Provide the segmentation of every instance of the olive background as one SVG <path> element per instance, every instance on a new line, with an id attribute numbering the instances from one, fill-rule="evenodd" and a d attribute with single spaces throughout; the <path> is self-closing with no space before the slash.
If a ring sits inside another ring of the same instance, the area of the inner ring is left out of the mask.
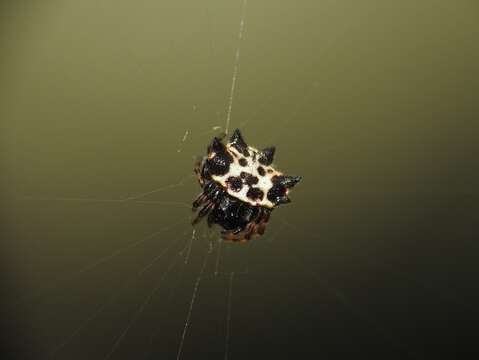
<path id="1" fill-rule="evenodd" d="M 217 227 L 210 231 L 203 223 L 192 233 L 190 203 L 201 190 L 192 175 L 194 160 L 203 154 L 212 137 L 224 132 L 243 1 L 151 1 L 60 1 L 4 1 L 0 7 L 1 227 L 1 297 L 2 351 L 7 359 L 217 359 L 312 358 L 343 359 L 364 355 L 372 359 L 429 359 L 442 355 L 459 358 L 477 355 L 478 202 L 479 68 L 479 5 L 475 0 L 365 1 L 248 1 L 229 131 L 239 126 L 248 144 L 259 147 L 277 145 L 276 166 L 289 174 L 304 177 L 291 193 L 292 203 L 274 210 L 266 235 L 247 244 L 219 243 Z"/>

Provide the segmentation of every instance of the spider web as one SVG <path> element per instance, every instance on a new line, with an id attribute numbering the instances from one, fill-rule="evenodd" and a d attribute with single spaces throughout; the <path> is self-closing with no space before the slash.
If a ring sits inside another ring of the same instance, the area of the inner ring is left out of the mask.
<path id="1" fill-rule="evenodd" d="M 333 341 L 322 349 L 314 346 L 318 337 L 342 332 L 341 324 L 365 344 L 378 342 L 387 345 L 386 354 L 398 354 L 397 358 L 418 357 L 397 334 L 336 287 L 328 277 L 326 258 L 317 260 L 298 244 L 322 241 L 332 246 L 312 228 L 309 236 L 298 236 L 305 222 L 314 223 L 315 215 L 301 210 L 306 195 L 289 207 L 275 211 L 265 235 L 244 245 L 220 241 L 217 228 L 210 230 L 203 224 L 191 229 L 191 202 L 199 191 L 192 169 L 195 158 L 203 153 L 211 137 L 239 127 L 252 145 L 270 145 L 297 144 L 289 135 L 307 105 L 313 104 L 320 84 L 313 76 L 307 83 L 289 84 L 291 89 L 262 95 L 261 102 L 250 104 L 244 94 L 255 90 L 241 82 L 243 71 L 251 77 L 255 60 L 253 43 L 267 21 L 249 15 L 258 3 L 241 0 L 228 4 L 198 2 L 187 20 L 182 18 L 187 10 L 186 4 L 167 10 L 152 4 L 150 27 L 142 30 L 152 38 L 139 38 L 129 43 L 150 41 L 155 48 L 155 15 L 167 23 L 166 28 L 188 44 L 170 43 L 160 54 L 150 53 L 160 65 L 162 60 L 180 62 L 170 75 L 160 72 L 131 48 L 122 47 L 130 65 L 126 75 L 93 66 L 95 60 L 87 52 L 84 59 L 101 78 L 93 80 L 97 99 L 78 106 L 89 108 L 96 117 L 105 110 L 105 123 L 77 123 L 66 120 L 71 111 L 58 111 L 46 128 L 59 133 L 41 155 L 50 169 L 17 170 L 24 183 L 15 188 L 13 207 L 15 222 L 11 233 L 17 243 L 11 246 L 12 258 L 23 261 L 10 266 L 17 271 L 15 282 L 25 286 L 12 286 L 6 311 L 16 315 L 7 318 L 15 329 L 19 348 L 14 348 L 26 358 L 45 359 L 198 358 L 268 358 L 274 348 L 286 343 L 290 337 L 303 339 L 293 346 L 283 345 L 284 358 L 292 357 L 299 346 L 310 345 L 320 354 L 347 354 Z M 142 100 L 143 92 L 134 90 L 125 94 L 119 88 L 113 98 L 124 101 L 126 116 L 117 121 L 102 103 L 112 94 L 102 93 L 102 82 L 110 80 L 130 84 L 137 89 L 156 90 L 155 82 L 146 80 L 160 76 L 165 83 L 155 101 Z M 36 126 L 19 124 L 14 135 L 26 144 Z M 118 125 L 129 116 L 142 116 L 141 106 L 151 106 L 143 122 Z M 39 150 L 27 145 L 15 162 L 36 166 L 27 154 Z M 302 172 L 305 168 L 294 169 L 295 153 L 288 159 L 284 156 L 284 168 Z M 139 149 L 132 152 L 107 144 L 122 141 L 125 147 Z M 308 136 L 309 125 L 302 124 L 297 136 Z M 127 16 L 111 20 L 114 26 L 137 15 Z M 132 130 L 130 134 L 115 133 L 119 126 Z M 40 59 L 46 63 L 55 58 L 50 52 Z M 331 38 L 321 44 L 324 50 L 337 39 Z M 157 105 L 164 95 L 171 102 Z M 182 83 L 181 87 L 170 86 L 174 80 Z M 79 5 L 83 13 L 88 13 L 87 5 Z M 42 128 L 35 136 L 48 136 Z M 27 350 L 20 348 L 24 343 L 32 344 Z M 298 299 L 284 298 L 293 292 Z M 62 100 L 72 103 L 67 93 Z M 50 170 L 63 166 L 63 172 Z M 210 68 L 209 63 L 219 64 L 217 68 Z M 94 158 L 104 150 L 101 160 Z M 157 116 L 172 116 L 170 121 Z M 296 320 L 305 332 L 299 332 Z M 30 181 L 27 174 L 37 174 Z M 119 32 L 119 38 L 130 34 Z M 190 39 L 194 31 L 200 34 Z M 276 117 L 275 121 L 262 120 Z"/>

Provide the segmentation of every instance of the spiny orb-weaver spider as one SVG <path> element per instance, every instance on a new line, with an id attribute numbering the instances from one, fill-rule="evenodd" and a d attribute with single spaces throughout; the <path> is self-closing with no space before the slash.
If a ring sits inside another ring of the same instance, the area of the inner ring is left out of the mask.
<path id="1" fill-rule="evenodd" d="M 193 203 L 193 211 L 201 208 L 193 221 L 193 225 L 199 222 L 204 216 L 208 215 L 207 222 L 210 227 L 214 224 L 220 225 L 223 229 L 221 233 L 223 239 L 242 242 L 250 240 L 253 235 L 262 235 L 273 209 L 279 205 L 291 202 L 288 196 L 289 189 L 293 187 L 301 180 L 301 176 L 287 176 L 271 167 L 276 147 L 271 147 L 260 150 L 247 145 L 237 128 L 226 145 L 222 142 L 222 138 L 214 137 L 207 149 L 207 155 L 201 160 L 197 162 L 194 170 L 197 176 L 202 192 Z"/>

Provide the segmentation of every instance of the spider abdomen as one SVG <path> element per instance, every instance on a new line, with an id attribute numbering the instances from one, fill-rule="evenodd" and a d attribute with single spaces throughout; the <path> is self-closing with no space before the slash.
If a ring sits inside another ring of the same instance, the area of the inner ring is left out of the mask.
<path id="1" fill-rule="evenodd" d="M 222 234 L 224 239 L 237 240 L 248 240 L 255 234 L 262 235 L 274 207 L 290 202 L 287 191 L 300 181 L 300 177 L 287 176 L 273 168 L 272 164 L 275 151 L 274 147 L 259 150 L 247 145 L 238 129 L 232 135 L 229 142 L 225 145 L 220 139 L 215 137 L 207 149 L 207 156 L 197 164 L 195 171 L 203 191 L 193 203 L 193 211 L 202 206 L 193 222 L 194 224 L 208 214 L 208 225 L 217 224 L 223 228 Z"/>

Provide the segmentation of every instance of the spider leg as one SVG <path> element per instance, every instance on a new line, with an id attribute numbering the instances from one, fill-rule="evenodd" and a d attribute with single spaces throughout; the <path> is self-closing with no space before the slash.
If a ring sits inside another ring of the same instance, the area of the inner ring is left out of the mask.
<path id="1" fill-rule="evenodd" d="M 196 224 L 197 223 L 205 216 L 206 216 L 215 205 L 213 202 L 208 202 L 207 204 L 203 206 L 195 218 L 193 219 L 192 224 Z"/>
<path id="2" fill-rule="evenodd" d="M 234 229 L 232 230 L 222 231 L 222 238 L 225 240 L 235 241 L 242 242 L 246 242 L 250 240 L 253 234 L 254 230 L 254 222 L 251 222 L 247 224 L 245 229 L 239 228 Z"/>
<path id="3" fill-rule="evenodd" d="M 253 235 L 254 235 L 255 231 L 255 222 L 252 221 L 247 225 L 246 230 L 244 235 L 244 239 L 246 240 L 250 240 Z"/>
<path id="4" fill-rule="evenodd" d="M 240 227 L 239 227 L 232 230 L 223 230 L 221 231 L 221 235 L 222 239 L 232 241 L 238 241 L 242 242 L 246 241 L 245 238 L 245 230 Z"/>
<path id="5" fill-rule="evenodd" d="M 192 210 L 194 211 L 206 201 L 207 201 L 207 195 L 203 193 L 201 193 L 193 203 L 192 206 Z"/>
<path id="6" fill-rule="evenodd" d="M 258 227 L 258 231 L 257 229 L 258 234 L 263 235 L 265 231 L 266 225 L 266 223 L 262 221 L 262 223 L 261 221 Z"/>
<path id="7" fill-rule="evenodd" d="M 260 234 L 261 236 L 260 229 L 260 225 L 262 221 L 263 217 L 264 219 L 265 209 L 261 207 L 260 207 L 259 211 L 254 221 L 253 228 L 253 235 L 256 234 Z"/>
<path id="8" fill-rule="evenodd" d="M 264 214 L 264 208 L 262 207 L 260 207 L 257 215 L 254 220 L 256 224 L 259 224 L 263 218 Z"/>
<path id="9" fill-rule="evenodd" d="M 242 227 L 237 227 L 237 228 L 230 230 L 223 230 L 221 231 L 222 235 L 227 235 L 229 234 L 237 236 L 235 235 L 237 235 L 243 230 Z M 233 239 L 229 239 L 227 240 L 231 240 Z"/>
<path id="10" fill-rule="evenodd" d="M 236 235 L 240 233 L 242 229 L 243 228 L 239 227 L 238 228 L 231 230 L 232 234 Z"/>
<path id="11" fill-rule="evenodd" d="M 258 229 L 258 234 L 263 235 L 265 231 L 266 226 L 269 220 L 270 214 L 271 214 L 271 210 L 265 210 L 267 209 L 263 210 L 262 216 L 259 222 Z"/>

